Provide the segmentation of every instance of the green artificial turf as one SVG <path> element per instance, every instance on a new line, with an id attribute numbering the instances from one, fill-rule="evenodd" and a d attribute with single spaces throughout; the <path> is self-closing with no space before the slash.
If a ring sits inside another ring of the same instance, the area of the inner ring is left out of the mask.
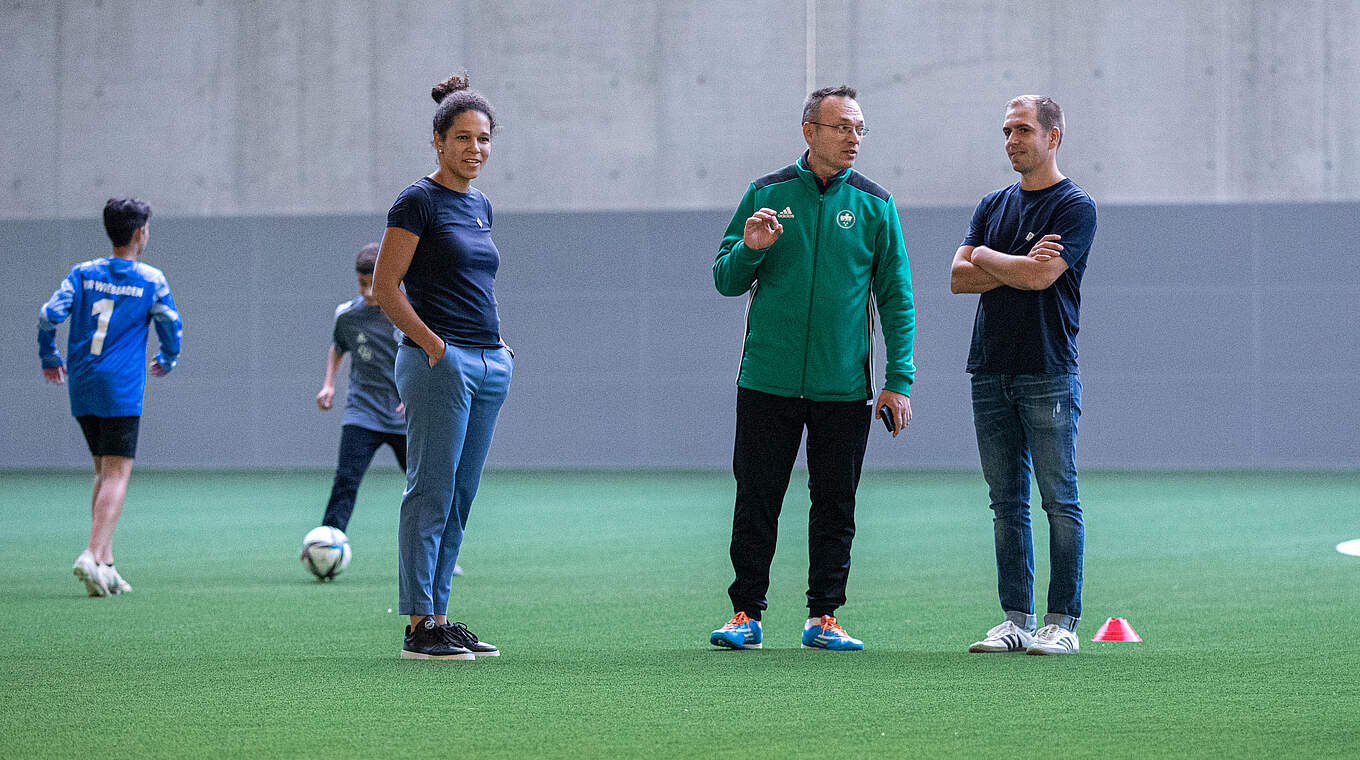
<path id="1" fill-rule="evenodd" d="M 729 616 L 727 547 L 733 486 L 729 475 L 708 473 L 488 473 L 473 511 L 450 612 L 505 652 L 473 663 L 398 660 L 403 621 L 396 613 L 396 524 L 402 478 L 389 470 L 369 475 L 350 526 L 354 562 L 334 584 L 310 581 L 297 561 L 300 539 L 321 517 L 330 474 L 135 472 L 116 542 L 119 569 L 136 590 L 123 598 L 89 599 L 69 568 L 88 538 L 88 474 L 6 473 L 0 479 L 0 757 L 365 757 L 417 753 L 434 757 L 937 757 L 1354 756 L 1360 741 L 1360 559 L 1334 552 L 1336 542 L 1360 536 L 1360 474 L 1083 474 L 1087 530 L 1082 651 L 1077 656 L 968 655 L 965 648 L 998 621 L 989 514 L 980 477 L 969 473 L 868 473 L 861 485 L 853 572 L 841 622 L 867 645 L 862 654 L 800 650 L 806 568 L 806 480 L 796 474 L 782 521 L 762 651 L 717 651 L 706 640 Z M 1125 616 L 1145 642 L 1095 644 L 1089 639 L 1106 616 Z M 1039 614 L 1046 590 L 1046 524 L 1035 505 Z"/>

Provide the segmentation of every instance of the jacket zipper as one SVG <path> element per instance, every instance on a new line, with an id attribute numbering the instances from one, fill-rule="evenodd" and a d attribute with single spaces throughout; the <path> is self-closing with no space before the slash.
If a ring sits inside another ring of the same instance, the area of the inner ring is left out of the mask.
<path id="1" fill-rule="evenodd" d="M 802 375 L 800 382 L 800 393 L 799 398 L 806 398 L 806 379 L 808 372 L 808 364 L 812 326 L 811 322 L 813 305 L 815 299 L 816 273 L 820 243 L 820 233 L 823 221 L 823 207 L 826 193 L 819 193 L 818 214 L 817 212 L 810 286 L 805 334 L 804 360 Z"/>

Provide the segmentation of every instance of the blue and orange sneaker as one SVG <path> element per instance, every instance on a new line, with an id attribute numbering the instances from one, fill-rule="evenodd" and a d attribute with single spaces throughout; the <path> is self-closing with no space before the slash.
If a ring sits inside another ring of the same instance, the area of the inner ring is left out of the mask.
<path id="1" fill-rule="evenodd" d="M 805 625 L 802 636 L 802 648 L 838 651 L 851 651 L 864 649 L 862 641 L 850 637 L 840 625 L 834 616 L 826 615 L 817 618 L 809 618 Z"/>
<path id="2" fill-rule="evenodd" d="M 710 637 L 710 643 L 716 646 L 733 649 L 762 649 L 762 631 L 760 621 L 749 618 L 743 611 L 738 611 L 724 626 L 717 630 L 713 631 Z"/>

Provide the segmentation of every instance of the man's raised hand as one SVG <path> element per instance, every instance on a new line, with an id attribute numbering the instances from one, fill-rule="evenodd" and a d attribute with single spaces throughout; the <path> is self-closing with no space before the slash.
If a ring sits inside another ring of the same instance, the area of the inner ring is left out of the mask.
<path id="1" fill-rule="evenodd" d="M 743 236 L 743 241 L 747 248 L 754 250 L 760 250 L 773 245 L 783 232 L 783 227 L 778 220 L 776 211 L 769 208 L 761 208 L 745 221 Z"/>

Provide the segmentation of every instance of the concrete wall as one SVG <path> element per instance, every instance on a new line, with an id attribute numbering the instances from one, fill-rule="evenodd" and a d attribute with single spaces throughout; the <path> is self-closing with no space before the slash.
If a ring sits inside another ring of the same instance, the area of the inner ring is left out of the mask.
<path id="1" fill-rule="evenodd" d="M 1360 416 L 1351 384 L 1360 364 L 1353 294 L 1360 283 L 1345 254 L 1360 231 L 1360 2 L 749 2 L 212 2 L 72 0 L 0 5 L 0 85 L 11 107 L 0 133 L 0 247 L 11 259 L 0 334 L 0 466 L 83 465 L 85 452 L 60 390 L 41 386 L 33 340 L 37 309 L 72 263 L 107 251 L 97 211 L 109 195 L 138 195 L 156 209 L 147 261 L 165 269 L 186 317 L 184 364 L 171 378 L 150 383 L 141 464 L 190 467 L 329 465 L 340 418 L 314 409 L 333 306 L 354 290 L 349 264 L 357 247 L 380 236 L 386 209 L 399 189 L 431 168 L 428 85 L 463 65 L 496 105 L 502 128 L 480 187 L 493 199 L 504 265 L 498 287 L 506 337 L 519 353 L 516 380 L 491 463 L 519 466 L 724 466 L 730 457 L 733 391 L 743 303 L 714 293 L 708 268 L 731 210 L 750 178 L 787 163 L 801 150 L 797 116 L 808 81 L 857 85 L 871 131 L 857 167 L 893 191 L 903 212 L 919 306 L 917 414 L 908 438 L 890 443 L 876 430 L 868 459 L 872 466 L 976 466 L 963 364 L 976 297 L 947 294 L 947 267 L 977 197 L 1013 180 L 1000 147 L 1001 104 L 1019 92 L 1051 93 L 1068 111 L 1061 166 L 1101 204 L 1100 229 L 1085 283 L 1081 346 L 1086 392 L 1080 459 L 1086 466 L 1360 466 L 1360 445 L 1347 422 Z"/>
<path id="2" fill-rule="evenodd" d="M 771 0 L 736 3 L 693 0 L 493 0 L 334 2 L 330 0 L 49 0 L 0 6 L 0 85 L 9 105 L 0 148 L 0 219 L 85 218 L 113 192 L 147 196 L 165 216 L 234 216 L 384 212 L 399 189 L 431 167 L 429 85 L 463 65 L 495 103 L 504 126 L 483 186 L 502 210 L 707 209 L 728 207 L 750 177 L 800 151 L 799 108 L 806 91 L 808 2 Z M 1009 182 L 1008 166 L 999 159 L 1002 103 L 1020 92 L 1049 93 L 1069 110 L 1063 167 L 1106 204 L 1360 200 L 1360 3 L 1352 1 L 1198 0 L 1129 3 L 1110 0 L 948 0 L 920 2 L 813 2 L 815 81 L 859 86 L 871 134 L 859 167 L 891 188 L 905 206 L 971 205 L 986 188 Z"/>

